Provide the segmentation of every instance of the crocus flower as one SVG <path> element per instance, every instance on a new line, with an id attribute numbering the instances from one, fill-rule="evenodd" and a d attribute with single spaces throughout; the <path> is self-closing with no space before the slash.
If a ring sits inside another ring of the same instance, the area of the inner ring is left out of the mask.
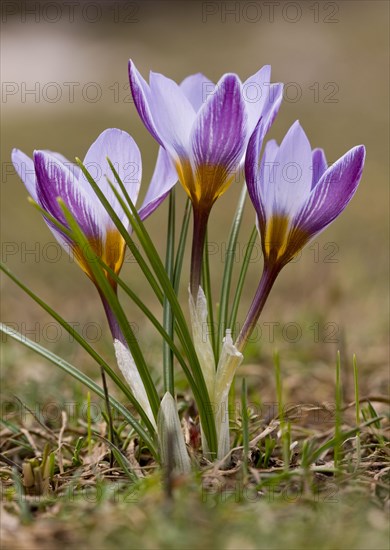
<path id="1" fill-rule="evenodd" d="M 68 226 L 57 199 L 62 199 L 80 226 L 96 254 L 118 275 L 122 266 L 125 252 L 125 242 L 80 169 L 60 154 L 41 150 L 35 151 L 33 160 L 19 150 L 13 149 L 12 160 L 16 170 L 34 201 L 64 226 Z M 133 138 L 125 132 L 117 129 L 108 129 L 101 134 L 89 149 L 83 163 L 103 192 L 123 224 L 130 230 L 128 220 L 109 184 L 106 176 L 118 186 L 107 161 L 107 156 L 118 172 L 132 201 L 136 202 L 140 188 L 142 168 L 140 152 Z M 139 211 L 140 218 L 144 219 L 154 211 L 166 196 L 177 180 L 177 176 L 165 151 L 160 149 L 155 171 L 144 201 Z M 87 260 L 74 242 L 47 219 L 46 221 L 54 236 L 69 254 L 73 254 L 82 269 L 93 280 Z M 116 284 L 108 277 L 114 289 Z"/>
<path id="2" fill-rule="evenodd" d="M 151 72 L 149 85 L 143 78 L 131 60 L 129 66 L 130 84 L 136 108 L 147 129 L 157 141 L 168 153 L 177 170 L 179 179 L 192 202 L 194 215 L 194 231 L 191 276 L 191 289 L 195 298 L 199 287 L 200 271 L 207 221 L 211 209 L 216 199 L 224 193 L 234 179 L 242 164 L 249 139 L 261 117 L 263 119 L 262 130 L 265 135 L 276 115 L 282 99 L 282 84 L 270 85 L 270 66 L 265 66 L 243 84 L 235 74 L 225 74 L 215 87 L 207 78 L 200 74 L 190 76 L 180 85 L 160 74 Z"/>
<path id="3" fill-rule="evenodd" d="M 95 253 L 118 275 L 124 261 L 125 249 L 125 241 L 96 195 L 82 171 L 60 154 L 46 151 L 35 151 L 33 160 L 19 150 L 14 149 L 12 153 L 13 164 L 32 198 L 45 211 L 64 226 L 68 225 L 57 199 L 61 198 L 76 220 Z M 107 177 L 116 185 L 123 196 L 107 160 L 107 156 L 113 164 L 121 179 L 132 202 L 136 203 L 140 188 L 142 167 L 139 149 L 130 135 L 117 129 L 108 129 L 101 134 L 89 149 L 83 163 L 108 200 L 123 224 L 130 230 L 128 219 L 110 186 Z M 154 427 L 156 425 L 144 385 L 117 321 L 106 299 L 99 289 L 85 256 L 76 243 L 48 219 L 44 219 L 55 237 L 68 253 L 74 256 L 80 266 L 96 285 L 99 291 L 114 341 L 114 345 L 119 368 Z M 155 170 L 143 203 L 138 212 L 142 220 L 149 216 L 165 198 L 177 180 L 177 175 L 166 152 L 161 147 Z M 107 273 L 107 278 L 116 292 L 116 283 Z M 103 384 L 105 388 L 105 378 L 102 370 Z"/>
<path id="4" fill-rule="evenodd" d="M 258 318 L 277 275 L 284 266 L 294 258 L 307 243 L 329 225 L 345 208 L 354 195 L 362 175 L 365 157 L 365 147 L 361 145 L 353 148 L 328 168 L 324 151 L 320 149 L 312 149 L 305 133 L 298 121 L 293 124 L 279 147 L 274 140 L 267 143 L 259 166 L 259 155 L 263 134 L 260 122 L 249 142 L 245 165 L 245 171 L 248 191 L 256 211 L 259 230 L 261 235 L 264 258 L 264 269 L 262 278 L 253 302 L 236 344 L 241 349 Z"/>

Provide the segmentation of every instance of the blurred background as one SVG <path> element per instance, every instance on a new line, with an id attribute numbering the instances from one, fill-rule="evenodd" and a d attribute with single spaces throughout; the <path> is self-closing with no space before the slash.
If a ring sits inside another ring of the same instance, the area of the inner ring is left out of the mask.
<path id="1" fill-rule="evenodd" d="M 28 204 L 26 190 L 11 166 L 10 155 L 14 146 L 31 155 L 38 148 L 59 151 L 70 159 L 83 155 L 102 130 L 114 126 L 130 132 L 140 147 L 143 160 L 143 194 L 154 168 L 157 146 L 140 121 L 130 97 L 126 66 L 130 56 L 146 78 L 150 69 L 180 81 L 191 73 L 201 72 L 216 82 L 224 72 L 235 72 L 244 80 L 265 64 L 272 64 L 272 81 L 286 83 L 285 100 L 269 136 L 280 141 L 292 123 L 299 118 L 313 146 L 323 147 L 331 163 L 353 146 L 362 143 L 367 147 L 367 159 L 362 181 L 355 198 L 340 218 L 282 272 L 267 304 L 243 371 L 250 375 L 254 385 L 260 388 L 274 349 L 280 348 L 288 376 L 296 379 L 294 399 L 324 398 L 319 389 L 322 377 L 333 377 L 336 352 L 340 348 L 345 364 L 349 365 L 354 352 L 363 370 L 363 387 L 366 392 L 383 391 L 387 361 L 388 318 L 388 113 L 388 2 L 376 1 L 329 2 L 203 2 L 199 1 L 69 2 L 2 2 L 1 74 L 2 78 L 1 183 L 2 260 L 28 285 L 83 333 L 100 351 L 112 357 L 111 345 L 102 310 L 96 291 L 78 267 L 61 252 L 39 214 Z M 86 370 L 93 369 L 81 350 L 14 284 L 2 276 L 2 320 Z M 4 378 L 14 393 L 25 387 L 38 394 L 46 377 L 59 377 L 59 388 L 66 388 L 68 383 L 53 367 L 14 342 L 3 346 Z M 228 233 L 241 185 L 237 183 L 216 203 L 209 227 L 214 298 L 217 302 Z M 130 303 L 126 307 L 130 320 L 136 322 L 138 337 L 157 375 L 161 370 L 159 340 Z M 255 291 L 263 267 L 258 247 L 244 289 L 239 318 L 243 319 Z M 121 274 L 157 313 L 157 305 L 129 255 Z M 146 223 L 163 255 L 168 206 L 164 204 Z M 237 254 L 237 266 L 254 222 L 254 210 L 248 201 Z M 178 226 L 181 219 L 185 192 L 178 186 Z M 183 270 L 182 300 L 185 305 L 188 275 L 188 261 Z"/>

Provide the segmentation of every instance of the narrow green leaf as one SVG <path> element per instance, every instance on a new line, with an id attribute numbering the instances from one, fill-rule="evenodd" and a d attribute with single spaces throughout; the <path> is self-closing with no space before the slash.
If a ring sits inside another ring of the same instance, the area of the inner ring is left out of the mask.
<path id="1" fill-rule="evenodd" d="M 204 432 L 208 441 L 210 451 L 216 454 L 217 444 L 216 429 L 209 396 L 200 365 L 183 312 L 177 298 L 175 291 L 152 241 L 142 222 L 134 205 L 128 197 L 128 201 L 131 212 L 124 202 L 123 198 L 114 185 L 110 184 L 112 189 L 128 218 L 138 238 L 159 281 L 165 294 L 171 305 L 175 319 L 175 326 L 190 363 L 196 385 L 193 389 L 202 422 Z M 98 197 L 109 214 L 113 213 L 112 219 L 116 225 L 117 216 L 97 185 L 79 159 L 76 159 Z M 107 159 L 114 175 L 122 191 L 124 186 L 111 161 Z"/>
<path id="2" fill-rule="evenodd" d="M 131 404 L 135 407 L 151 434 L 156 433 L 147 416 L 133 395 L 128 387 L 116 373 L 111 368 L 107 363 L 85 339 L 68 323 L 55 311 L 17 278 L 4 264 L 0 262 L 0 269 L 18 286 L 63 327 L 72 337 L 75 341 L 81 345 L 84 349 L 108 375 L 119 389 L 122 391 Z"/>
<path id="3" fill-rule="evenodd" d="M 231 328 L 233 336 L 236 336 L 235 326 L 243 288 L 245 282 L 246 276 L 251 258 L 254 246 L 258 233 L 257 228 L 258 227 L 254 226 L 246 249 L 243 262 L 241 266 L 240 272 L 237 285 L 236 290 L 233 301 L 229 323 L 229 327 Z"/>
<path id="4" fill-rule="evenodd" d="M 191 203 L 189 197 L 186 202 L 181 229 L 178 246 L 176 254 L 173 281 L 173 285 L 176 295 L 178 294 L 183 263 L 185 249 L 188 232 L 189 225 L 189 221 L 191 216 Z"/>
<path id="5" fill-rule="evenodd" d="M 138 342 L 115 293 L 99 263 L 98 257 L 87 239 L 81 230 L 77 222 L 63 201 L 60 198 L 58 201 L 62 209 L 66 219 L 73 233 L 73 241 L 77 243 L 83 251 L 85 258 L 98 285 L 114 314 L 136 364 L 146 391 L 154 415 L 157 420 L 158 409 L 160 401 L 157 392 Z"/>
<path id="6" fill-rule="evenodd" d="M 104 392 L 102 388 L 86 375 L 69 363 L 52 352 L 2 323 L 0 323 L 0 331 L 47 359 L 77 380 L 104 400 Z M 118 401 L 114 397 L 110 396 L 110 403 L 113 408 L 126 419 L 126 420 L 145 442 L 156 459 L 158 455 L 155 444 L 148 433 L 125 407 Z"/>
<path id="7" fill-rule="evenodd" d="M 335 399 L 336 403 L 335 412 L 335 434 L 334 457 L 334 465 L 336 469 L 339 467 L 340 460 L 341 440 L 340 436 L 341 432 L 342 418 L 342 397 L 341 374 L 341 362 L 340 353 L 338 350 L 337 354 L 336 367 L 336 394 Z"/>
<path id="8" fill-rule="evenodd" d="M 217 365 L 218 361 L 217 353 L 216 340 L 215 328 L 214 323 L 214 309 L 213 304 L 211 284 L 210 273 L 209 257 L 208 250 L 208 237 L 206 232 L 205 244 L 203 256 L 202 269 L 202 284 L 203 288 L 206 298 L 207 303 L 208 323 L 208 331 L 214 355 L 215 364 Z"/>
<path id="9" fill-rule="evenodd" d="M 170 280 L 173 284 L 174 268 L 175 231 L 175 189 L 173 188 L 169 195 L 169 203 L 168 220 L 167 239 L 166 252 L 165 269 Z M 174 386 L 173 351 L 164 339 L 163 344 L 163 361 L 164 383 L 164 390 L 173 396 L 175 395 Z M 164 296 L 163 307 L 163 321 L 164 329 L 173 340 L 174 324 L 173 315 L 171 305 L 166 296 Z"/>
<path id="10" fill-rule="evenodd" d="M 242 381 L 241 401 L 241 405 L 242 413 L 241 411 L 242 421 L 242 426 L 243 448 L 243 465 L 244 475 L 247 476 L 248 472 L 248 466 L 249 444 L 249 422 L 247 392 L 247 387 L 246 380 L 245 377 Z"/>
<path id="11" fill-rule="evenodd" d="M 223 339 L 225 335 L 226 328 L 232 328 L 227 326 L 228 320 L 228 313 L 229 299 L 231 284 L 234 261 L 238 236 L 243 214 L 247 192 L 246 184 L 244 184 L 239 200 L 237 208 L 231 228 L 230 232 L 222 281 L 220 303 L 218 326 L 218 334 L 216 343 L 217 357 L 219 357 L 220 350 Z"/>

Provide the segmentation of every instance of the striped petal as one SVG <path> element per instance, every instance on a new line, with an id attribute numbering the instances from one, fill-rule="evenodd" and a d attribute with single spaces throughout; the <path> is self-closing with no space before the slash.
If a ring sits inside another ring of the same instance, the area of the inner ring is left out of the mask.
<path id="1" fill-rule="evenodd" d="M 324 151 L 318 148 L 313 150 L 312 157 L 312 184 L 311 188 L 313 189 L 316 185 L 327 168 L 327 163 Z"/>
<path id="2" fill-rule="evenodd" d="M 128 68 L 130 85 L 131 90 L 135 105 L 139 115 L 148 130 L 161 146 L 163 145 L 157 129 L 154 122 L 152 114 L 152 95 L 149 86 L 137 69 L 132 60 L 129 60 Z"/>
<path id="3" fill-rule="evenodd" d="M 64 202 L 72 213 L 80 227 L 89 240 L 95 243 L 97 248 L 102 245 L 103 237 L 99 217 L 100 213 L 97 209 L 92 208 L 88 197 L 83 189 L 76 185 L 76 181 L 72 173 L 59 161 L 53 156 L 37 150 L 34 154 L 34 162 L 37 179 L 37 196 L 39 204 L 50 214 L 61 223 L 67 226 L 66 220 L 57 200 L 60 197 Z M 62 238 L 69 243 L 68 237 L 62 234 Z M 57 234 L 58 228 L 52 227 Z M 48 222 L 51 227 L 53 225 Z"/>
<path id="4" fill-rule="evenodd" d="M 176 162 L 185 155 L 188 148 L 189 136 L 191 128 L 195 119 L 195 110 L 185 93 L 174 81 L 158 73 L 150 73 L 150 86 L 146 83 L 130 59 L 129 66 L 130 85 L 137 110 L 146 127 L 153 136 L 172 156 Z"/>
<path id="5" fill-rule="evenodd" d="M 365 159 L 365 147 L 361 145 L 353 148 L 349 151 L 329 168 L 324 173 L 317 184 L 311 192 L 309 197 L 306 203 L 299 213 L 294 221 L 294 226 L 298 227 L 312 236 L 323 230 L 328 225 L 343 211 L 355 193 L 361 178 Z"/>
<path id="6" fill-rule="evenodd" d="M 248 115 L 248 132 L 250 136 L 255 128 L 269 100 L 270 87 L 271 67 L 270 65 L 265 65 L 256 73 L 250 77 L 243 83 L 242 88 L 243 99 L 245 103 Z"/>
<path id="7" fill-rule="evenodd" d="M 228 74 L 221 79 L 214 94 L 209 97 L 205 105 L 201 108 L 191 135 L 192 154 L 191 159 L 195 179 L 188 186 L 188 182 L 182 182 L 190 196 L 195 204 L 202 200 L 203 205 L 211 208 L 212 204 L 227 188 L 236 174 L 245 150 L 245 146 L 247 127 L 247 116 L 241 92 L 241 83 L 236 75 Z"/>
<path id="8" fill-rule="evenodd" d="M 143 220 L 153 213 L 156 208 L 161 204 L 177 181 L 178 178 L 176 170 L 169 156 L 164 149 L 160 147 L 157 160 L 156 165 L 149 187 L 142 205 L 138 212 L 141 219 Z"/>

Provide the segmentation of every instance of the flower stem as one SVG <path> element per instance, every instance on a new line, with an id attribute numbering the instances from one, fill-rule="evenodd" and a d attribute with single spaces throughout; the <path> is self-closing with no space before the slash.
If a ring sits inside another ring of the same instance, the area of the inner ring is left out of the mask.
<path id="1" fill-rule="evenodd" d="M 193 206 L 193 240 L 192 244 L 191 267 L 190 283 L 191 293 L 194 299 L 195 303 L 197 298 L 199 286 L 200 286 L 202 266 L 203 253 L 206 235 L 207 225 L 209 215 L 209 211 L 202 211 L 197 206 Z"/>
<path id="2" fill-rule="evenodd" d="M 110 330 L 111 330 L 112 336 L 114 340 L 116 339 L 120 341 L 124 346 L 128 347 L 124 336 L 117 320 L 108 302 L 104 296 L 102 292 L 99 292 L 102 302 L 106 315 Z"/>
<path id="3" fill-rule="evenodd" d="M 242 352 L 256 324 L 279 272 L 281 268 L 280 266 L 271 266 L 265 265 L 260 282 L 250 308 L 239 335 L 235 344 L 238 350 Z"/>
<path id="4" fill-rule="evenodd" d="M 117 339 L 125 345 L 127 345 L 124 337 L 117 320 L 108 302 L 97 286 L 100 295 L 110 329 L 114 340 Z M 115 435 L 111 410 L 109 399 L 109 395 L 106 377 L 103 367 L 101 367 L 101 375 L 105 399 L 106 410 L 109 426 L 109 441 L 115 446 Z M 114 454 L 112 449 L 110 455 L 110 466 L 112 469 L 114 462 Z"/>

